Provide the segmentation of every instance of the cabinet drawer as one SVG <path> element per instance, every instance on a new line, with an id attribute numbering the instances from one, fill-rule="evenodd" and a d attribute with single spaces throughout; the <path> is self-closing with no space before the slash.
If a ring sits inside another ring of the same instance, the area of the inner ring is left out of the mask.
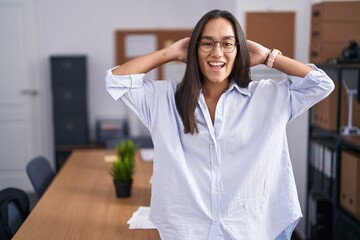
<path id="1" fill-rule="evenodd" d="M 56 145 L 78 145 L 87 144 L 87 116 L 55 116 L 54 123 L 55 121 L 55 141 Z"/>
<path id="2" fill-rule="evenodd" d="M 50 58 L 51 64 L 51 70 L 52 82 L 53 86 L 64 85 L 78 85 L 85 86 L 86 82 L 86 60 L 85 56 L 72 56 L 66 57 L 58 56 L 54 56 Z"/>
<path id="3" fill-rule="evenodd" d="M 87 104 L 86 103 L 87 100 L 86 95 L 86 91 L 83 87 L 63 86 L 58 86 L 53 89 L 53 97 L 54 115 L 73 115 L 86 114 L 87 110 L 86 108 Z"/>

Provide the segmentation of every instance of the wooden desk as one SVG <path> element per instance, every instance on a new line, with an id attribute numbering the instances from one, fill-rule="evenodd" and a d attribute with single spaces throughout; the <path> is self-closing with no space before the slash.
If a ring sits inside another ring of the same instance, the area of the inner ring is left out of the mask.
<path id="1" fill-rule="evenodd" d="M 109 173 L 110 163 L 104 162 L 103 156 L 115 153 L 113 151 L 100 149 L 92 150 L 75 150 L 67 161 L 45 193 L 14 237 L 15 240 L 26 239 L 43 240 L 85 239 L 83 240 L 100 239 L 120 239 L 129 240 L 133 239 L 160 240 L 157 230 L 129 230 L 126 223 L 133 213 L 140 206 L 149 206 L 151 193 L 149 180 L 152 174 L 152 163 L 146 163 L 140 160 L 139 154 L 137 154 L 136 166 L 131 197 L 122 199 L 116 197 L 112 179 Z"/>

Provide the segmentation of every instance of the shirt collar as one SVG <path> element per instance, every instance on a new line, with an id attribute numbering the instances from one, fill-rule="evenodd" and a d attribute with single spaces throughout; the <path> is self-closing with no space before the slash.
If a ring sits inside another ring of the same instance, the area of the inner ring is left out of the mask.
<path id="1" fill-rule="evenodd" d="M 228 90 L 225 92 L 230 92 L 231 90 L 235 88 L 236 90 L 242 94 L 250 97 L 251 95 L 251 94 L 248 88 L 244 88 L 240 87 L 236 84 L 234 80 L 231 80 Z"/>
<path id="2" fill-rule="evenodd" d="M 233 79 L 232 81 L 231 79 L 230 84 L 228 88 L 228 89 L 224 92 L 227 93 L 231 91 L 235 88 L 238 92 L 244 95 L 251 97 L 251 94 L 248 87 L 246 88 L 242 88 L 237 85 Z M 202 92 L 202 87 L 200 90 L 201 94 Z"/>

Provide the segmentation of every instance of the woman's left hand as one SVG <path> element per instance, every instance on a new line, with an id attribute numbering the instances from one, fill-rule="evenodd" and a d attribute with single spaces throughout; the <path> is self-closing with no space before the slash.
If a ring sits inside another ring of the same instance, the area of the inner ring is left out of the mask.
<path id="1" fill-rule="evenodd" d="M 250 40 L 246 40 L 247 48 L 249 53 L 250 59 L 250 68 L 259 64 L 263 64 L 269 54 L 271 50 L 265 47 L 260 44 Z"/>

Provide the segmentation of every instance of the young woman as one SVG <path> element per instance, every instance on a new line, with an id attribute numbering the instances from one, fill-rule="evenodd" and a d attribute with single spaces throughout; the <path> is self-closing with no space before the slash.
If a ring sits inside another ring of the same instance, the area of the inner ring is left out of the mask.
<path id="1" fill-rule="evenodd" d="M 302 216 L 291 166 L 286 136 L 286 125 L 297 116 L 328 95 L 335 88 L 332 80 L 321 70 L 312 65 L 306 65 L 282 55 L 278 49 L 271 50 L 259 44 L 246 39 L 238 22 L 233 15 L 226 11 L 214 10 L 204 15 L 196 25 L 191 37 L 183 39 L 166 48 L 134 59 L 108 71 L 106 77 L 106 89 L 115 100 L 120 98 L 135 112 L 150 131 L 155 148 L 150 220 L 157 226 L 162 239 L 169 240 L 242 239 L 290 239 L 293 230 Z M 144 73 L 170 61 L 183 61 L 188 65 L 182 82 L 143 80 Z M 288 74 L 289 78 L 282 81 L 267 80 L 251 81 L 249 67 L 264 64 Z"/>

